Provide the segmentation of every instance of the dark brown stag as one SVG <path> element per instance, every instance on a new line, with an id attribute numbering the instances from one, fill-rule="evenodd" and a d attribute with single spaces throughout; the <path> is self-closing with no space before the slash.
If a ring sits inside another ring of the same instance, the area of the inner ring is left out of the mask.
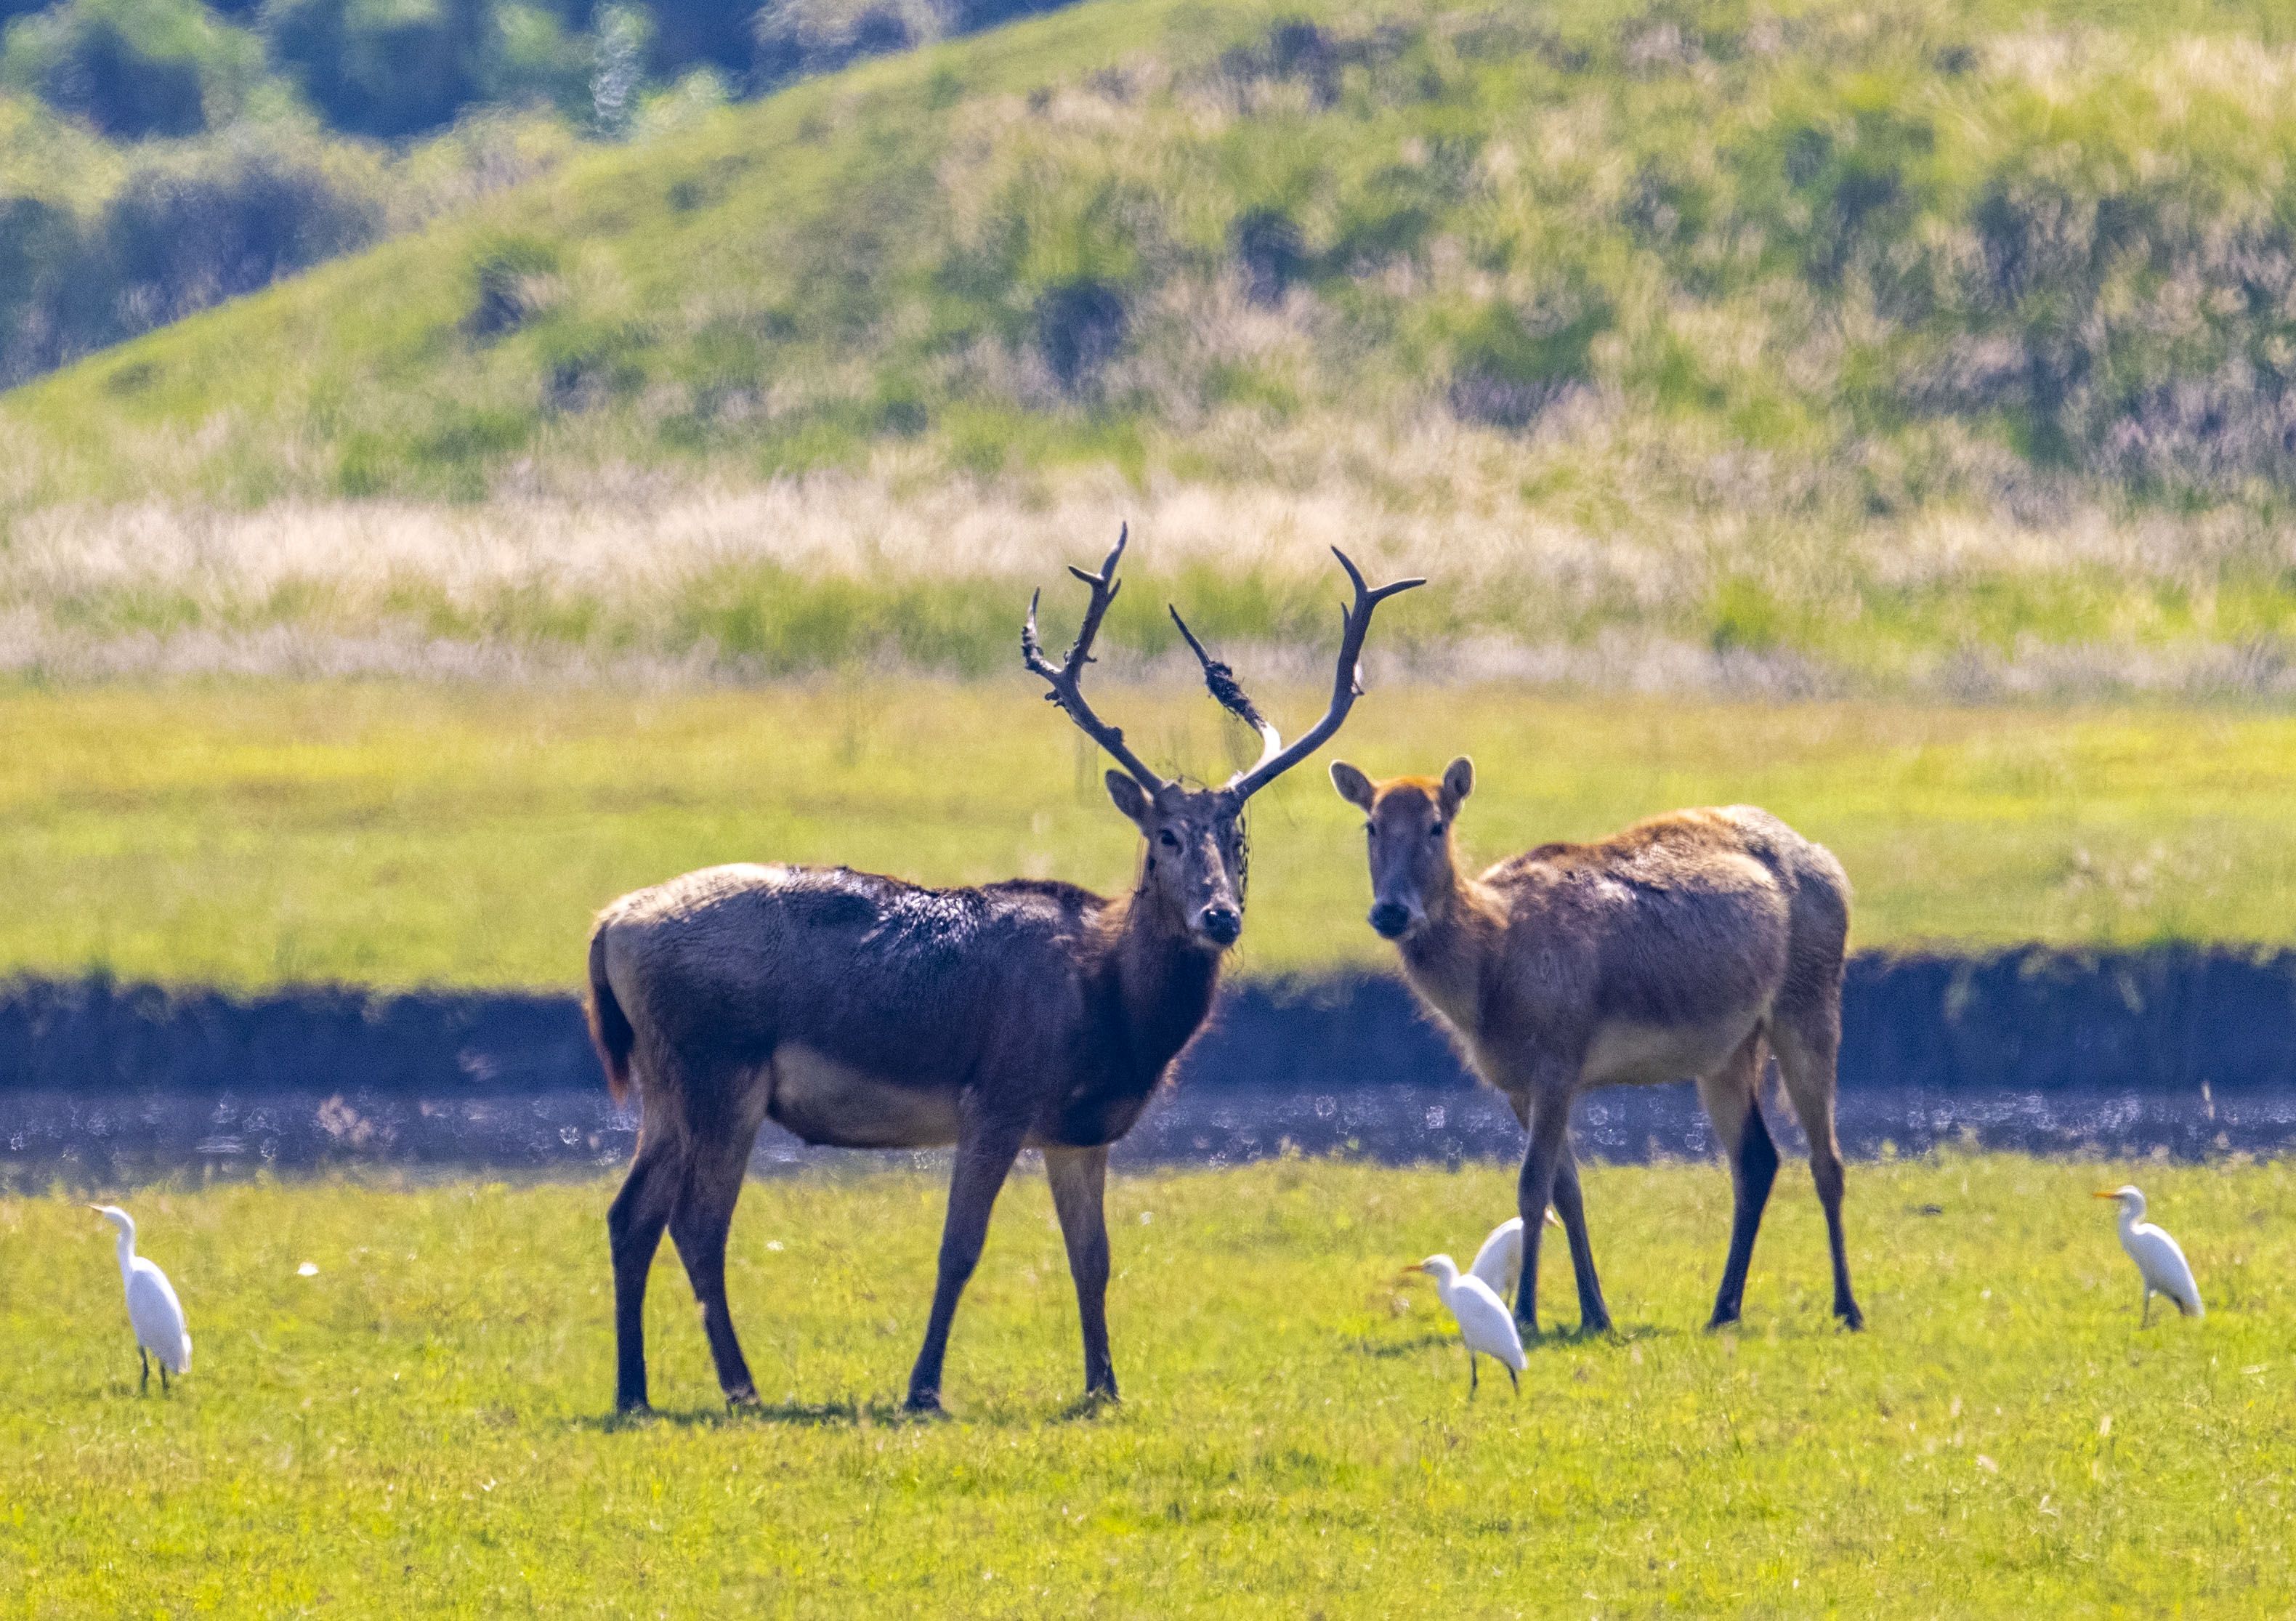
<path id="1" fill-rule="evenodd" d="M 1079 682 L 1117 585 L 1122 536 L 1097 575 L 1072 569 L 1091 594 L 1076 641 L 1057 667 L 1040 650 L 1033 599 L 1021 643 L 1025 666 L 1048 684 L 1048 697 L 1120 765 L 1105 775 L 1109 795 L 1144 839 L 1133 891 L 1112 900 L 1065 883 L 1020 880 L 945 891 L 843 869 L 737 864 L 701 871 L 618 900 L 601 914 L 589 954 L 592 1030 L 616 1097 L 636 1077 L 643 1117 L 636 1158 L 608 1217 L 617 1295 L 618 1408 L 642 1409 L 648 1400 L 641 1309 L 650 1265 L 666 1226 L 689 1274 L 722 1388 L 730 1402 L 755 1399 L 726 1301 L 723 1266 L 730 1224 L 755 1137 L 767 1118 L 816 1145 L 955 1149 L 936 1290 L 906 1397 L 911 1410 L 938 1409 L 945 1347 L 956 1304 L 980 1252 L 994 1201 L 1023 1146 L 1041 1147 L 1078 1298 L 1088 1397 L 1116 1396 L 1103 1311 L 1110 1262 L 1102 1196 L 1108 1146 L 1128 1130 L 1211 1006 L 1221 955 L 1242 929 L 1242 809 L 1251 795 L 1322 746 L 1341 725 L 1359 691 L 1358 657 L 1377 602 L 1420 581 L 1370 589 L 1343 554 L 1355 597 L 1344 618 L 1333 695 L 1323 720 L 1289 746 L 1191 634 L 1214 697 L 1262 733 L 1261 757 L 1218 788 L 1197 790 L 1160 778 L 1086 703 Z"/>

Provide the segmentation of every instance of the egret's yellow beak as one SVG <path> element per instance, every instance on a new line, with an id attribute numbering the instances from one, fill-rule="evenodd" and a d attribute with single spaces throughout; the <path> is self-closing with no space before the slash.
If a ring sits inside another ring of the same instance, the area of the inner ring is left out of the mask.
<path id="1" fill-rule="evenodd" d="M 2120 1196 L 2117 1191 L 2098 1191 L 2093 1193 L 2092 1198 L 2109 1199 L 2118 1199 Z"/>
<path id="2" fill-rule="evenodd" d="M 91 1203 L 84 1207 L 93 1211 L 101 1213 L 102 1209 L 102 1206 Z"/>

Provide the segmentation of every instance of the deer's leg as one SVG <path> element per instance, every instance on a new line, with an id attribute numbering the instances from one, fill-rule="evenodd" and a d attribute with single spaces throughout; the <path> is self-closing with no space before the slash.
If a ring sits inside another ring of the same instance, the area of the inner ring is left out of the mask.
<path id="1" fill-rule="evenodd" d="M 642 1411 L 648 1406 L 647 1376 L 644 1344 L 644 1302 L 652 1263 L 678 1192 L 683 1171 L 683 1141 L 672 1134 L 642 1131 L 640 1144 L 624 1183 L 609 1211 L 608 1225 L 614 1274 L 618 1361 L 616 1409 L 621 1412 Z"/>
<path id="2" fill-rule="evenodd" d="M 669 1219 L 669 1233 L 690 1278 L 724 1396 L 730 1404 L 755 1403 L 757 1392 L 732 1322 L 725 1282 L 725 1259 L 731 1224 L 761 1118 L 743 1117 L 716 1142 L 695 1148 Z"/>
<path id="3" fill-rule="evenodd" d="M 1780 1160 L 1758 1105 L 1757 1086 L 1765 1053 L 1763 1034 L 1758 1027 L 1719 1068 L 1699 1080 L 1700 1093 L 1730 1162 L 1734 1185 L 1734 1220 L 1728 1254 L 1709 1327 L 1715 1328 L 1736 1322 L 1741 1314 L 1743 1289 L 1754 1243 Z"/>
<path id="4" fill-rule="evenodd" d="M 1809 1142 L 1811 1173 L 1827 1224 L 1836 1316 L 1849 1330 L 1863 1329 L 1863 1317 L 1851 1289 L 1841 1213 L 1845 1187 L 1844 1166 L 1836 1134 L 1835 1107 L 1840 1030 L 1839 985 L 1835 984 L 1809 1007 L 1782 1012 L 1774 1021 L 1772 1040 L 1777 1052 L 1783 1085 Z"/>
<path id="5" fill-rule="evenodd" d="M 1519 1177 L 1518 1205 L 1522 1222 L 1522 1266 L 1515 1305 L 1515 1318 L 1526 1341 L 1535 1339 L 1538 1331 L 1536 1305 L 1538 1258 L 1546 1211 L 1554 1199 L 1559 1166 L 1567 1150 L 1570 1093 L 1567 1085 L 1556 1085 L 1532 1092 L 1529 1110 L 1529 1140 Z"/>
<path id="6" fill-rule="evenodd" d="M 1110 1271 L 1110 1249 L 1104 1217 L 1104 1184 L 1108 1150 L 1103 1146 L 1086 1149 L 1046 1148 L 1044 1155 L 1047 1177 L 1061 1225 L 1077 1295 L 1084 1350 L 1086 1396 L 1114 1399 L 1118 1396 L 1105 1318 L 1105 1294 Z"/>
<path id="7" fill-rule="evenodd" d="M 1553 1197 L 1554 1208 L 1565 1230 L 1580 1305 L 1582 1332 L 1607 1332 L 1611 1326 L 1596 1272 L 1586 1221 L 1580 1186 L 1573 1154 L 1566 1139 L 1558 1163 Z"/>
<path id="8" fill-rule="evenodd" d="M 939 1412 L 941 1374 L 948 1335 L 957 1302 L 977 1264 L 994 1204 L 1015 1159 L 1026 1132 L 1024 1124 L 996 1122 L 972 1123 L 957 1146 L 938 1270 L 937 1286 L 923 1343 L 912 1373 L 906 1405 L 911 1412 Z"/>

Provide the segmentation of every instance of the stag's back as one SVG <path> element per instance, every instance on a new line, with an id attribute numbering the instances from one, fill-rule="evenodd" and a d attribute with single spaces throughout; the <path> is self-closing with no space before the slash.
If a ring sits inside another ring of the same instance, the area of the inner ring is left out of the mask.
<path id="1" fill-rule="evenodd" d="M 782 1042 L 797 1042 L 842 1064 L 928 1086 L 963 1084 L 963 1077 L 1021 1026 L 1075 1019 L 1081 1003 L 1077 943 L 1090 933 L 1103 900 L 1074 886 L 1026 881 L 936 891 L 851 869 L 742 864 L 704 869 L 623 897 L 601 914 L 598 939 L 606 982 L 647 1048 L 679 1053 L 688 1066 L 745 1068 L 765 1062 Z"/>

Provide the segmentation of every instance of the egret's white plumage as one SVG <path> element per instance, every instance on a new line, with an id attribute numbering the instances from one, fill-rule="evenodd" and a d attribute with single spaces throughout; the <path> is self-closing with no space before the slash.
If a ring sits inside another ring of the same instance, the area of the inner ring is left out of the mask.
<path id="1" fill-rule="evenodd" d="M 1479 1384 L 1477 1354 L 1494 1356 L 1508 1369 L 1511 1382 L 1520 1393 L 1518 1375 L 1527 1363 L 1513 1313 L 1484 1280 L 1472 1273 L 1462 1274 L 1451 1257 L 1439 1253 L 1413 1268 L 1433 1278 L 1443 1303 L 1456 1321 L 1470 1356 L 1471 1399 Z"/>
<path id="2" fill-rule="evenodd" d="M 2160 1226 L 2144 1221 L 2147 1205 L 2142 1191 L 2132 1184 L 2097 1192 L 2094 1197 L 2116 1199 L 2120 1207 L 2120 1243 L 2136 1266 L 2144 1283 L 2143 1322 L 2148 1325 L 2152 1300 L 2155 1292 L 2169 1297 L 2177 1306 L 2181 1314 L 2197 1318 L 2205 1314 L 2203 1303 L 2187 1260 L 2175 1240 Z"/>
<path id="3" fill-rule="evenodd" d="M 191 1363 L 192 1345 L 184 1310 L 167 1276 L 152 1261 L 135 1254 L 135 1224 L 125 1210 L 114 1206 L 91 1206 L 117 1229 L 117 1249 L 129 1318 L 144 1363 L 143 1388 L 148 1388 L 151 1356 L 160 1363 L 163 1390 L 168 1387 L 168 1375 L 186 1373 Z"/>
<path id="4" fill-rule="evenodd" d="M 1523 1249 L 1521 1217 L 1512 1217 L 1493 1229 L 1479 1248 L 1468 1270 L 1503 1299 L 1511 1298 L 1517 1291 L 1521 1271 Z M 1562 1224 L 1551 1208 L 1544 1217 L 1547 1225 L 1560 1227 Z"/>

